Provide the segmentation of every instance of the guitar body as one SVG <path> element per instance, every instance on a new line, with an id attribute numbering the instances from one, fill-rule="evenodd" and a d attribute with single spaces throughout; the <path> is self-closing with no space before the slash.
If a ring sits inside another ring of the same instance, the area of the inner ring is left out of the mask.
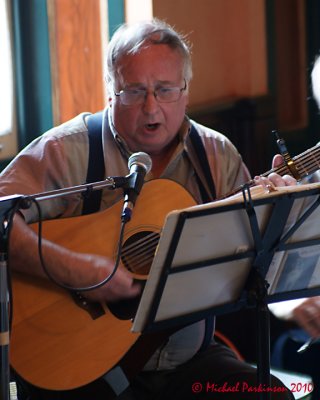
<path id="1" fill-rule="evenodd" d="M 120 363 L 124 356 L 136 346 L 143 348 L 143 335 L 131 333 L 131 320 L 118 318 L 106 304 L 98 304 L 98 311 L 89 312 L 75 301 L 70 293 L 45 280 L 18 273 L 13 273 L 13 318 L 10 347 L 10 359 L 12 367 L 27 381 L 38 387 L 54 390 L 66 390 L 76 388 L 89 383 L 103 375 Z M 145 280 L 151 265 L 154 253 L 166 216 L 170 211 L 195 205 L 195 200 L 176 182 L 159 179 L 145 184 L 137 200 L 131 221 L 126 226 L 124 238 L 124 250 L 127 254 L 122 260 L 120 268 L 127 268 L 135 278 Z M 123 202 L 121 201 L 104 211 L 84 216 L 46 221 L 43 224 L 43 237 L 76 251 L 107 256 L 115 260 L 120 229 L 120 219 Z M 31 226 L 37 230 L 37 225 Z"/>

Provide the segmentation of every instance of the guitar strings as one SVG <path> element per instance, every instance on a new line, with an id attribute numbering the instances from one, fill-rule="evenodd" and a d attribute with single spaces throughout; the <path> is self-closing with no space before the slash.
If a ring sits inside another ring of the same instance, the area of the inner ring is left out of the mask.
<path id="1" fill-rule="evenodd" d="M 126 253 L 127 254 L 138 252 L 139 250 L 143 250 L 143 246 L 144 248 L 145 246 L 153 243 L 159 239 L 159 234 L 155 232 L 153 232 L 149 234 L 131 244 L 125 245 L 124 245 L 123 249 L 122 254 Z"/>
<path id="2" fill-rule="evenodd" d="M 132 253 L 129 255 L 125 255 L 121 258 L 124 258 L 128 263 L 133 264 L 141 263 L 145 262 L 145 258 L 147 257 L 149 258 L 153 256 L 156 248 L 156 243 L 153 247 L 149 247 L 145 249 L 143 249 L 143 252 L 140 252 Z"/>
<path id="3" fill-rule="evenodd" d="M 156 248 L 156 245 L 152 248 L 149 247 L 145 252 L 138 254 L 134 254 L 130 256 L 126 256 L 122 257 L 124 258 L 129 262 L 135 264 L 139 263 L 140 264 L 147 262 L 145 261 L 153 258 L 154 252 Z"/>
<path id="4" fill-rule="evenodd" d="M 153 232 L 127 246 L 123 245 L 122 258 L 124 262 L 128 267 L 132 271 L 136 272 L 144 270 L 146 265 L 151 266 L 155 251 L 159 241 L 159 233 Z"/>
<path id="5" fill-rule="evenodd" d="M 317 152 L 311 152 L 310 150 L 305 153 L 308 153 L 304 156 L 302 157 L 308 160 L 305 164 L 305 165 L 307 168 L 304 168 L 307 174 L 309 174 L 316 171 L 316 170 L 320 168 L 320 165 L 319 158 L 317 159 L 316 157 L 320 150 L 315 151 Z M 311 166 L 313 167 L 311 171 L 307 172 L 308 167 L 309 167 L 309 171 Z M 302 159 L 301 161 L 303 161 Z M 299 161 L 300 163 L 300 160 Z"/>
<path id="6" fill-rule="evenodd" d="M 307 150 L 304 155 L 300 158 L 298 159 L 296 164 L 300 169 L 304 171 L 305 175 L 309 175 L 316 171 L 320 167 L 319 158 L 316 157 L 320 155 L 319 154 L 320 150 L 318 149 L 314 152 L 310 151 L 312 150 Z"/>

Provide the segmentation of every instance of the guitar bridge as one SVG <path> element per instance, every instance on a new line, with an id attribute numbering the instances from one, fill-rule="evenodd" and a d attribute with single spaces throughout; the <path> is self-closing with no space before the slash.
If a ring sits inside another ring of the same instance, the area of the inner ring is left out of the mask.
<path id="1" fill-rule="evenodd" d="M 105 311 L 101 304 L 98 302 L 91 302 L 89 301 L 83 296 L 78 292 L 71 292 L 71 295 L 76 304 L 90 315 L 93 320 L 95 320 L 104 315 L 105 315 Z"/>

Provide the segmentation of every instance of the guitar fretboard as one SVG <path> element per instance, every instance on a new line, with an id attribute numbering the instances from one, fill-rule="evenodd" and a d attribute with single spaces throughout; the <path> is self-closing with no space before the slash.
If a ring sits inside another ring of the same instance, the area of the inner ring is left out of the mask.
<path id="1" fill-rule="evenodd" d="M 297 180 L 299 181 L 317 171 L 320 167 L 320 143 L 315 146 L 307 150 L 299 155 L 292 158 L 293 167 L 299 176 Z M 260 175 L 263 177 L 266 177 L 273 172 L 274 172 L 282 176 L 287 174 L 293 176 L 295 175 L 290 168 L 290 166 L 285 163 Z M 241 185 L 240 187 L 232 191 L 220 198 L 221 199 L 226 198 L 239 192 L 244 188 Z M 245 185 L 251 187 L 256 184 L 254 179 L 250 181 Z"/>
<path id="2" fill-rule="evenodd" d="M 309 149 L 297 156 L 292 158 L 293 164 L 299 175 L 301 180 L 302 179 L 320 169 L 320 144 L 317 145 Z M 280 166 L 267 172 L 261 175 L 265 177 L 273 172 L 277 173 L 282 176 L 287 174 L 294 175 L 287 164 L 284 164 Z"/>

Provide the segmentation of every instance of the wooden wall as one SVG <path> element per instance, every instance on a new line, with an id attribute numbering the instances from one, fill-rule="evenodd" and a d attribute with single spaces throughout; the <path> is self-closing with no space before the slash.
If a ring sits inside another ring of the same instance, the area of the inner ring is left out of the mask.
<path id="1" fill-rule="evenodd" d="M 288 131 L 306 127 L 308 123 L 308 114 L 307 103 L 308 91 L 307 84 L 310 73 L 310 69 L 307 64 L 306 20 L 306 10 L 305 1 L 297 0 L 282 0 L 275 2 L 275 36 L 276 82 L 276 103 L 279 129 Z"/>
<path id="2" fill-rule="evenodd" d="M 103 72 L 103 66 L 100 4 L 99 0 L 56 0 L 48 2 L 51 55 L 51 61 L 54 103 L 54 124 L 65 121 L 84 111 L 94 112 L 103 109 L 105 102 Z"/>
<path id="3" fill-rule="evenodd" d="M 193 46 L 193 55 L 194 77 L 191 87 L 190 100 L 190 107 L 192 108 L 210 104 L 223 103 L 225 99 L 262 96 L 267 93 L 267 85 L 268 79 L 267 70 L 265 0 L 203 0 L 195 2 L 194 0 L 153 0 L 153 15 L 166 20 L 188 36 Z"/>
<path id="4" fill-rule="evenodd" d="M 227 98 L 237 98 L 257 96 L 267 93 L 266 50 L 264 0 L 213 0 L 202 0 L 200 4 L 190 0 L 161 1 L 154 0 L 152 5 L 153 15 L 166 20 L 187 35 L 193 47 L 194 78 L 192 82 L 190 104 L 192 108 L 223 101 Z M 103 78 L 103 55 L 102 50 L 100 4 L 100 0 L 73 0 L 56 0 L 48 2 L 50 30 L 55 122 L 64 121 L 82 111 L 94 111 L 103 107 L 105 100 Z M 145 12 L 140 14 L 145 19 Z M 183 8 L 187 12 L 180 12 Z"/>

